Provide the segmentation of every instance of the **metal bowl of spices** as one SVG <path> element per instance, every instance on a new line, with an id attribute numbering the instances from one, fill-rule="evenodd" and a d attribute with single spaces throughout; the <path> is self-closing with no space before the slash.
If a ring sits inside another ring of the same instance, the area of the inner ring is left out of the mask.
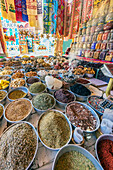
<path id="1" fill-rule="evenodd" d="M 65 168 L 63 167 L 69 167 L 73 169 L 73 168 L 78 169 L 92 169 L 97 170 L 95 169 L 102 170 L 104 169 L 102 167 L 92 154 L 82 147 L 72 144 L 70 144 L 68 145 L 63 147 L 58 151 L 56 155 L 53 163 L 52 170 L 60 170 Z M 60 159 L 61 157 L 62 159 L 62 160 Z"/>
<path id="2" fill-rule="evenodd" d="M 32 83 L 34 84 L 30 85 L 29 90 L 30 95 L 31 93 L 31 96 L 35 96 L 41 93 L 46 92 L 46 85 L 44 83 L 40 82 L 35 82 L 37 83 Z"/>
<path id="3" fill-rule="evenodd" d="M 6 106 L 4 114 L 4 118 L 10 123 L 17 123 L 29 117 L 31 112 L 32 112 L 33 106 L 32 108 L 32 103 L 29 99 L 25 98 L 19 98 L 21 99 L 17 99 L 11 102 Z"/>
<path id="4" fill-rule="evenodd" d="M 48 111 L 47 111 L 40 115 L 38 122 L 38 128 L 37 126 L 38 134 L 39 138 L 42 144 L 47 148 L 51 150 L 58 150 L 63 146 L 67 145 L 70 141 L 72 137 L 72 127 L 70 122 L 66 115 L 62 113 L 62 112 L 58 110 L 53 109 Z"/>
<path id="5" fill-rule="evenodd" d="M 43 93 L 39 94 L 33 97 L 32 102 L 32 104 L 34 108 L 38 113 L 42 113 L 46 111 L 50 110 L 54 108 L 56 104 L 56 100 L 55 100 L 54 96 L 48 93 Z"/>
<path id="6" fill-rule="evenodd" d="M 0 103 L 3 103 L 1 104 L 5 103 L 7 96 L 7 91 L 5 90 L 0 90 Z"/>
<path id="7" fill-rule="evenodd" d="M 0 119 L 1 119 L 4 113 L 4 107 L 0 102 Z"/>
<path id="8" fill-rule="evenodd" d="M 70 91 L 66 89 L 61 89 L 59 90 L 55 92 L 54 91 L 54 96 L 56 100 L 58 107 L 63 108 L 65 108 L 67 104 L 71 102 L 76 100 L 76 97 L 73 92 Z M 66 97 L 66 91 L 68 95 Z"/>
<path id="9" fill-rule="evenodd" d="M 36 156 L 38 148 L 38 134 L 34 126 L 30 123 L 26 121 L 22 121 L 15 124 L 10 125 L 2 134 L 0 140 L 7 140 L 5 139 L 7 138 L 3 139 L 5 134 L 9 132 L 13 134 L 11 135 L 9 135 L 8 138 L 9 139 L 12 135 L 15 136 L 15 141 L 12 145 L 9 143 L 10 145 L 9 150 L 11 150 L 11 146 L 14 151 L 15 154 L 14 156 L 11 151 L 7 154 L 11 154 L 13 155 L 9 158 L 12 159 L 11 164 L 9 165 L 5 159 L 6 162 L 2 162 L 4 167 L 4 163 L 7 165 L 5 166 L 9 166 L 11 165 L 15 167 L 15 169 L 24 169 L 28 170 L 32 164 Z M 8 142 L 13 142 L 13 138 L 11 141 L 9 140 L 6 141 Z M 16 145 L 17 143 L 16 150 L 14 149 L 14 145 Z M 22 151 L 20 152 L 15 152 L 17 150 Z M 8 147 L 5 145 L 5 141 L 4 143 L 4 147 Z M 19 131 L 19 128 L 23 130 Z M 18 140 L 20 140 L 20 143 L 18 143 Z M 1 155 L 1 157 L 3 153 L 4 154 L 2 151 Z M 7 167 L 7 169 L 9 169 L 11 168 Z M 2 163 L 1 161 L 1 165 L 2 167 Z M 21 148 L 24 147 L 24 149 Z M 18 159 L 15 159 L 16 158 Z"/>
<path id="10" fill-rule="evenodd" d="M 75 94 L 77 100 L 80 101 L 87 101 L 87 99 L 91 94 L 91 92 L 88 88 L 81 84 L 77 83 L 72 86 L 70 86 L 70 90 Z"/>
<path id="11" fill-rule="evenodd" d="M 12 102 L 13 101 L 20 98 L 26 98 L 28 93 L 28 89 L 26 87 L 22 86 L 23 87 L 19 87 L 14 89 L 9 92 L 7 96 L 8 100 Z"/>
<path id="12" fill-rule="evenodd" d="M 74 101 L 75 102 L 70 102 L 65 108 L 65 113 L 66 115 L 69 119 L 72 124 L 75 128 L 78 127 L 80 127 L 83 131 L 87 133 L 91 133 L 97 131 L 100 125 L 100 121 L 98 116 L 94 110 L 89 106 L 86 104 L 80 102 Z"/>
<path id="13" fill-rule="evenodd" d="M 104 134 L 100 136 L 96 141 L 95 146 L 95 150 L 97 159 L 103 167 L 103 169 L 109 169 L 109 168 L 113 169 L 113 163 L 112 161 L 113 157 L 113 153 L 112 155 L 113 151 L 112 152 L 113 144 L 113 135 L 111 134 Z"/>

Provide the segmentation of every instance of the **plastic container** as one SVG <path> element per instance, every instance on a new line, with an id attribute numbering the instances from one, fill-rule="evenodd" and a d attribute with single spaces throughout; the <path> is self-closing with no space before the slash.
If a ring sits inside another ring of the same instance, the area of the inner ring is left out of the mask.
<path id="1" fill-rule="evenodd" d="M 101 41 L 102 40 L 103 32 L 102 31 L 98 34 L 97 39 L 97 41 Z"/>
<path id="2" fill-rule="evenodd" d="M 105 60 L 106 55 L 108 51 L 109 50 L 103 50 L 100 54 L 99 59 L 101 60 Z"/>
<path id="3" fill-rule="evenodd" d="M 107 44 L 107 49 L 112 50 L 113 50 L 113 40 L 110 40 Z"/>
<path id="4" fill-rule="evenodd" d="M 95 50 L 97 42 L 93 42 L 91 46 L 91 49 L 94 50 Z"/>
<path id="5" fill-rule="evenodd" d="M 99 59 L 99 57 L 101 50 L 96 50 L 94 53 L 93 59 L 94 58 L 95 59 Z"/>
<path id="6" fill-rule="evenodd" d="M 113 50 L 110 50 L 106 55 L 105 60 L 108 61 L 112 61 L 113 57 Z"/>
<path id="7" fill-rule="evenodd" d="M 107 47 L 107 42 L 109 41 L 104 40 L 101 44 L 101 50 L 105 50 Z"/>
<path id="8" fill-rule="evenodd" d="M 102 42 L 100 41 L 96 43 L 96 48 L 95 46 L 96 51 L 98 49 L 100 49 L 101 45 Z"/>
<path id="9" fill-rule="evenodd" d="M 104 32 L 102 38 L 103 41 L 108 39 L 108 36 L 110 32 L 109 30 L 108 30 Z"/>
<path id="10" fill-rule="evenodd" d="M 90 53 L 90 58 L 93 58 L 95 50 L 91 50 Z"/>
<path id="11" fill-rule="evenodd" d="M 100 24 L 96 27 L 95 32 L 99 32 L 103 31 L 103 28 L 104 24 Z"/>
<path id="12" fill-rule="evenodd" d="M 110 41 L 112 41 L 113 39 L 113 28 L 110 32 Z"/>
<path id="13" fill-rule="evenodd" d="M 69 144 L 69 145 L 62 147 L 62 149 L 57 153 L 53 163 L 52 170 L 55 170 L 55 167 L 60 157 L 65 153 L 71 151 L 76 151 L 81 153 L 82 154 L 91 161 L 97 170 L 103 170 L 103 169 L 99 163 L 92 154 L 85 149 L 83 147 L 72 144 Z"/>
<path id="14" fill-rule="evenodd" d="M 113 21 L 110 21 L 106 23 L 103 28 L 104 31 L 113 29 Z"/>

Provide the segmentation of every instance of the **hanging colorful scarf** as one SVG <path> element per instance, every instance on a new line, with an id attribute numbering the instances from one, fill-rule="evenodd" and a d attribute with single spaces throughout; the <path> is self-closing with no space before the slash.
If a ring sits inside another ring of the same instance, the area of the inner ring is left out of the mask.
<path id="1" fill-rule="evenodd" d="M 4 53 L 8 52 L 7 51 L 5 37 L 4 39 L 3 33 L 1 21 L 1 17 L 0 20 L 0 39 L 2 48 Z"/>
<path id="2" fill-rule="evenodd" d="M 16 22 L 15 6 L 14 1 L 14 0 L 7 0 L 8 8 L 8 19 L 12 21 L 12 22 Z"/>
<path id="3" fill-rule="evenodd" d="M 37 24 L 36 28 L 39 30 L 42 30 L 43 32 L 43 18 L 42 5 L 42 0 L 37 0 Z"/>
<path id="4" fill-rule="evenodd" d="M 69 1 L 65 1 L 65 5 L 64 16 L 64 35 L 65 37 L 68 36 L 69 32 L 70 25 L 71 23 L 72 9 L 72 5 L 73 3 Z"/>
<path id="5" fill-rule="evenodd" d="M 57 24 L 57 28 L 60 35 L 63 35 L 64 31 L 64 0 L 59 0 L 58 3 L 58 13 Z"/>
<path id="6" fill-rule="evenodd" d="M 58 4 L 58 0 L 53 0 L 52 7 L 52 17 L 51 30 L 51 34 L 55 34 L 56 32 L 57 22 L 57 18 Z"/>
<path id="7" fill-rule="evenodd" d="M 6 19 L 7 19 L 8 15 L 7 17 L 8 10 L 7 1 L 5 0 L 1 0 L 1 9 L 2 17 Z"/>
<path id="8" fill-rule="evenodd" d="M 79 21 L 80 7 L 81 1 L 79 0 L 74 0 L 73 3 L 72 14 L 70 27 L 69 32 L 69 39 L 74 38 L 76 35 L 78 31 L 79 27 Z"/>
<path id="9" fill-rule="evenodd" d="M 23 21 L 28 21 L 27 9 L 26 4 L 26 0 L 21 0 L 22 4 L 22 17 Z"/>
<path id="10" fill-rule="evenodd" d="M 15 4 L 16 18 L 17 21 L 23 22 L 22 15 L 22 1 L 20 0 L 14 0 Z"/>
<path id="11" fill-rule="evenodd" d="M 26 0 L 27 12 L 28 15 L 37 15 L 37 1 L 35 0 Z"/>

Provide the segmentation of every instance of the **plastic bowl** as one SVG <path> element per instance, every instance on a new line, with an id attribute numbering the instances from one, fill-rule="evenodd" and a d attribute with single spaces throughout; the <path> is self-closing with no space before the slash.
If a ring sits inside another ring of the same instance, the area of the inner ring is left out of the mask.
<path id="1" fill-rule="evenodd" d="M 19 87 L 12 90 L 8 93 L 7 97 L 9 101 L 11 101 L 11 102 L 14 101 L 14 100 L 9 98 L 9 94 L 14 91 L 19 90 L 23 91 L 25 93 L 27 94 L 23 97 L 26 98 L 27 95 L 28 94 L 28 89 L 26 87 L 22 86 L 22 87 Z M 16 99 L 15 100 L 16 100 Z"/>
<path id="2" fill-rule="evenodd" d="M 111 134 L 104 134 L 100 136 L 96 141 L 95 145 L 95 149 L 97 160 L 101 163 L 98 156 L 97 147 L 99 142 L 103 140 L 108 139 L 112 141 L 113 141 L 113 135 Z"/>
<path id="3" fill-rule="evenodd" d="M 53 163 L 52 170 L 54 170 L 58 160 L 64 153 L 72 151 L 76 151 L 81 153 L 82 154 L 91 161 L 97 170 L 103 170 L 103 169 L 99 163 L 94 157 L 92 154 L 82 147 L 72 144 L 69 144 L 69 145 L 62 147 L 60 151 L 57 153 Z"/>
<path id="4" fill-rule="evenodd" d="M 84 129 L 84 132 L 89 133 L 95 132 L 97 129 L 98 131 L 98 129 L 100 125 L 100 121 L 98 116 L 94 110 L 89 106 L 86 104 L 80 102 L 74 101 L 75 102 L 71 102 L 68 104 L 67 105 L 65 109 L 65 113 L 67 116 L 67 106 L 71 104 L 72 103 L 78 103 L 84 106 L 90 111 L 91 111 L 92 115 L 94 116 L 97 121 L 96 127 L 95 130 L 89 131 L 85 131 Z M 76 129 L 76 127 L 72 122 L 72 124 Z"/>
<path id="5" fill-rule="evenodd" d="M 6 134 L 4 133 L 9 130 L 9 129 L 17 124 L 20 124 L 25 123 L 31 126 L 35 133 L 37 138 L 37 143 L 35 152 L 33 157 L 31 161 L 26 169 L 27 170 L 29 169 L 35 158 L 37 153 L 38 147 L 38 134 L 34 126 L 30 123 L 26 121 L 23 121 L 19 122 L 15 124 L 10 125 L 2 134 L 2 135 Z"/>
<path id="6" fill-rule="evenodd" d="M 33 96 L 32 103 L 32 104 L 34 108 L 37 112 L 41 113 L 45 112 L 54 108 L 56 104 L 56 100 L 55 100 L 54 96 L 48 93 L 46 94 L 51 95 L 49 96 L 53 97 L 54 101 L 54 103 L 52 107 L 47 109 L 48 110 L 42 110 L 38 109 L 33 105 L 33 101 L 34 97 Z"/>
<path id="7" fill-rule="evenodd" d="M 4 118 L 8 121 L 6 122 L 13 123 L 17 123 L 24 120 L 24 119 L 28 118 L 31 112 L 32 112 L 33 106 L 32 108 L 32 103 L 29 99 L 25 98 L 20 98 L 22 99 L 26 100 L 25 99 L 29 101 L 31 105 L 31 109 L 29 113 L 22 119 L 17 121 L 12 121 L 7 118 L 6 119 L 5 113 L 7 108 L 10 104 L 10 103 L 6 106 L 4 114 Z M 13 100 L 12 102 L 14 102 Z M 17 100 L 18 100 L 18 99 L 17 98 Z M 24 108 L 23 107 L 23 109 L 24 109 Z"/>
<path id="8" fill-rule="evenodd" d="M 51 148 L 49 147 L 45 144 L 43 142 L 40 137 L 39 130 L 39 123 L 41 119 L 47 112 L 44 112 L 44 113 L 40 115 L 38 122 L 37 131 L 38 129 L 38 135 L 41 142 L 45 147 L 51 150 L 55 150 L 53 151 L 58 150 L 61 148 Z M 66 144 L 64 145 L 67 145 L 70 141 L 72 137 L 72 127 L 70 122 L 66 115 L 62 113 L 62 112 L 58 110 L 53 109 L 48 111 L 56 111 L 60 113 L 64 116 L 68 123 L 70 128 L 70 137 Z M 46 128 L 46 127 L 45 126 L 45 128 Z"/>
<path id="9" fill-rule="evenodd" d="M 65 108 L 68 103 L 63 103 L 58 100 L 55 98 L 56 100 L 57 105 L 61 108 Z M 73 94 L 74 98 L 73 102 L 74 101 L 76 100 L 76 97 L 73 92 L 69 91 L 70 90 L 64 89 L 66 90 L 72 94 Z M 56 90 L 54 93 L 54 98 L 55 96 L 55 94 Z"/>
<path id="10" fill-rule="evenodd" d="M 4 114 L 5 110 L 3 105 L 0 103 L 0 104 L 3 108 L 3 112 L 1 116 L 0 115 L 0 120 Z"/>

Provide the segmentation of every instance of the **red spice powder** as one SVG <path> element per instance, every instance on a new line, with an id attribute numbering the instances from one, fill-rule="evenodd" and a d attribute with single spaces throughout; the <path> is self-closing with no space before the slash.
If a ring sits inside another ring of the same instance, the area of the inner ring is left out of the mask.
<path id="1" fill-rule="evenodd" d="M 103 140 L 98 143 L 97 150 L 98 156 L 102 166 L 104 169 L 105 170 L 113 170 L 113 141 L 106 139 L 104 140 Z"/>

